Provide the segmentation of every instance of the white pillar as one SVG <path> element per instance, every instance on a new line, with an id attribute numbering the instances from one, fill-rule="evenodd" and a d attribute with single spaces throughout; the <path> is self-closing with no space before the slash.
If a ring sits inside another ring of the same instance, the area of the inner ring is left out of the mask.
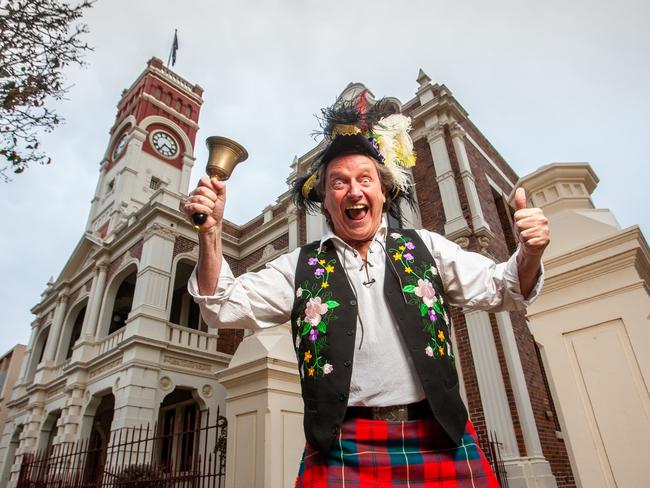
<path id="1" fill-rule="evenodd" d="M 217 380 L 227 389 L 226 404 L 226 414 L 228 421 L 226 488 L 257 488 L 294 486 L 305 441 L 303 427 L 303 405 L 294 349 L 289 328 L 287 324 L 247 335 L 238 348 L 230 363 L 228 368 L 217 373 Z"/>
<path id="2" fill-rule="evenodd" d="M 436 173 L 436 180 L 439 186 L 443 206 L 445 215 L 445 236 L 451 240 L 455 240 L 455 238 L 471 234 L 469 227 L 463 215 L 462 210 L 448 153 L 444 138 L 444 125 L 438 124 L 432 131 L 427 134 L 427 138 L 431 151 Z"/>
<path id="3" fill-rule="evenodd" d="M 90 336 L 95 337 L 97 332 L 97 326 L 101 304 L 103 299 L 107 270 L 107 263 L 103 260 L 96 264 L 94 277 L 90 293 L 90 297 L 87 311 L 82 328 L 82 336 Z"/>
<path id="4" fill-rule="evenodd" d="M 325 219 L 323 215 L 319 213 L 317 214 L 306 213 L 306 239 L 307 243 L 315 241 L 321 239 L 325 225 Z"/>
<path id="5" fill-rule="evenodd" d="M 519 457 L 519 453 L 510 409 L 500 366 L 489 316 L 488 312 L 480 311 L 465 312 L 467 327 L 479 388 L 487 431 L 495 431 L 499 441 L 503 444 L 502 457 L 506 460 Z"/>
<path id="6" fill-rule="evenodd" d="M 31 325 L 31 332 L 29 341 L 26 350 L 24 354 L 19 376 L 16 382 L 16 385 L 19 385 L 23 383 L 25 379 L 30 361 L 36 338 L 38 330 L 38 321 L 34 321 Z"/>
<path id="7" fill-rule="evenodd" d="M 180 182 L 180 187 L 179 189 L 180 193 L 187 195 L 189 192 L 189 185 L 191 173 L 195 159 L 188 155 L 184 155 L 182 163 L 182 172 Z"/>
<path id="8" fill-rule="evenodd" d="M 509 478 L 519 478 L 522 486 L 541 487 L 556 487 L 556 482 L 549 463 L 544 457 L 531 403 L 529 392 L 527 387 L 512 325 L 509 312 L 500 312 L 495 314 L 511 385 L 526 449 L 526 457 L 521 459 L 517 469 L 515 466 L 509 467 Z"/>
<path id="9" fill-rule="evenodd" d="M 66 289 L 59 293 L 57 299 L 57 303 L 51 327 L 48 336 L 45 351 L 43 357 L 44 362 L 53 361 L 56 356 L 57 347 L 61 333 L 61 329 L 65 315 L 68 295 L 68 290 Z"/>
<path id="10" fill-rule="evenodd" d="M 296 207 L 292 203 L 287 210 L 288 220 L 288 252 L 292 251 L 298 247 L 299 243 L 299 236 L 298 215 Z"/>
<path id="11" fill-rule="evenodd" d="M 488 223 L 485 221 L 475 183 L 474 176 L 471 169 L 464 142 L 465 131 L 457 122 L 451 125 L 450 132 L 454 149 L 457 157 L 461 178 L 462 179 L 469 205 L 474 233 L 479 233 L 482 231 L 486 231 L 493 236 Z"/>
<path id="12" fill-rule="evenodd" d="M 127 320 L 127 326 L 125 337 L 137 334 L 156 339 L 167 340 L 166 334 L 167 330 L 165 324 L 168 319 L 167 300 L 170 283 L 174 244 L 176 236 L 169 228 L 157 223 L 153 223 L 145 230 L 142 254 L 133 299 L 132 309 Z"/>

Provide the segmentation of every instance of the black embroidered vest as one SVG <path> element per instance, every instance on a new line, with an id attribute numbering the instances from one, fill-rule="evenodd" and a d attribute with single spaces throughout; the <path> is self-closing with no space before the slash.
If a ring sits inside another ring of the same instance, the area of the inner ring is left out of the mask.
<path id="1" fill-rule="evenodd" d="M 357 302 L 332 243 L 327 240 L 320 249 L 317 241 L 302 247 L 295 277 L 296 297 L 291 317 L 292 333 L 298 361 L 304 405 L 304 429 L 307 442 L 317 449 L 325 453 L 337 436 L 346 411 L 351 381 L 357 320 Z M 384 294 L 405 345 L 409 352 L 433 414 L 455 444 L 459 446 L 467 419 L 467 413 L 460 397 L 451 338 L 450 324 L 443 286 L 434 260 L 415 230 L 389 230 L 386 241 L 386 262 Z"/>

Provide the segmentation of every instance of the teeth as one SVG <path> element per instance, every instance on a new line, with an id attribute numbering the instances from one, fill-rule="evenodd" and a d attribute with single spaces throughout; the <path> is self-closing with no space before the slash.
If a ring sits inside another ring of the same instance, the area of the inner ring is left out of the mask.
<path id="1" fill-rule="evenodd" d="M 356 205 L 352 206 L 346 208 L 349 210 L 363 209 L 367 207 L 364 205 Z"/>

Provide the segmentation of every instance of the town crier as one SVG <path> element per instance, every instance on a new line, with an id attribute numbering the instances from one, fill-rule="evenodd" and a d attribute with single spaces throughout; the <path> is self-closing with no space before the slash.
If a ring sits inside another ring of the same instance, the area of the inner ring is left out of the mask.
<path id="1" fill-rule="evenodd" d="M 415 164 L 409 119 L 400 113 L 394 101 L 385 99 L 372 103 L 365 91 L 353 100 L 341 100 L 322 111 L 321 124 L 327 143 L 307 173 L 292 182 L 294 201 L 301 211 L 322 211 L 328 224 L 320 241 L 309 243 L 268 263 L 265 269 L 234 277 L 222 255 L 222 224 L 226 193 L 225 184 L 203 177 L 182 208 L 186 214 L 203 213 L 209 217 L 199 230 L 199 261 L 188 286 L 209 327 L 261 329 L 290 321 L 304 400 L 304 429 L 307 442 L 296 482 L 297 487 L 370 487 L 411 486 L 498 487 L 498 483 L 482 452 L 459 391 L 449 306 L 497 311 L 523 309 L 538 295 L 542 282 L 541 256 L 550 239 L 547 220 L 540 209 L 527 208 L 523 189 L 517 190 L 514 220 L 520 247 L 507 262 L 498 264 L 480 254 L 468 252 L 434 232 L 388 226 L 388 214 L 399 218 L 401 202 L 413 203 L 413 191 L 408 168 Z"/>

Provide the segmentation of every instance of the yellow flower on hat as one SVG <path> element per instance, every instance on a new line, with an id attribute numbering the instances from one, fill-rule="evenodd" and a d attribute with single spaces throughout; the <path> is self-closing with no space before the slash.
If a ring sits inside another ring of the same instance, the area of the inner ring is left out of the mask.
<path id="1" fill-rule="evenodd" d="M 401 245 L 397 248 L 399 248 L 399 250 L 403 251 L 405 250 L 405 246 L 403 245 Z"/>
<path id="2" fill-rule="evenodd" d="M 438 347 L 439 354 L 440 356 L 444 356 L 445 354 L 444 348 L 441 346 Z"/>
<path id="3" fill-rule="evenodd" d="M 402 259 L 402 254 L 398 252 L 397 251 L 394 255 L 393 253 L 393 259 L 394 257 L 395 261 L 398 261 Z"/>
<path id="4" fill-rule="evenodd" d="M 323 263 L 324 265 L 326 261 L 324 259 L 320 259 L 322 260 L 319 260 L 319 262 L 322 266 Z"/>
<path id="5" fill-rule="evenodd" d="M 312 357 L 312 355 L 310 351 L 306 351 L 304 354 L 304 361 L 308 363 Z"/>
<path id="6" fill-rule="evenodd" d="M 329 273 L 333 273 L 334 271 L 334 266 L 330 265 L 327 265 L 325 268 L 325 270 Z"/>
<path id="7" fill-rule="evenodd" d="M 321 287 L 324 288 L 325 288 L 329 287 L 329 283 L 325 281 L 321 283 Z"/>
<path id="8" fill-rule="evenodd" d="M 441 340 L 439 341 L 443 341 L 445 340 L 445 336 L 443 331 L 441 330 L 439 330 L 438 337 Z"/>
<path id="9" fill-rule="evenodd" d="M 407 266 L 404 271 L 407 273 L 409 273 L 409 274 L 413 272 L 412 268 Z"/>
<path id="10" fill-rule="evenodd" d="M 311 368 L 308 368 L 308 375 L 310 376 L 314 376 L 315 369 L 313 367 L 309 367 Z"/>

